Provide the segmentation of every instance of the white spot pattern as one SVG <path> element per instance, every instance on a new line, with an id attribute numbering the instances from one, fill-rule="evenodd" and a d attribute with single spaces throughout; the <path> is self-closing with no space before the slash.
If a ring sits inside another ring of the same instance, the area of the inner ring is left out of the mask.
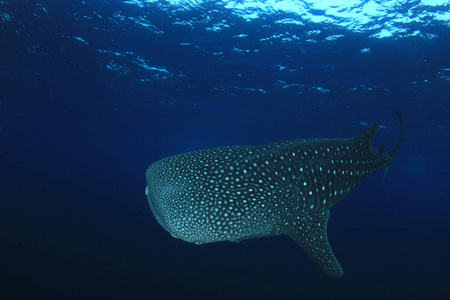
<path id="1" fill-rule="evenodd" d="M 336 275 L 342 271 L 337 262 L 323 261 L 324 257 L 329 261 L 333 255 L 331 249 L 323 249 L 328 253 L 321 256 L 316 246 L 325 247 L 328 243 L 325 231 L 329 208 L 344 198 L 360 180 L 369 174 L 387 166 L 392 162 L 393 156 L 371 147 L 371 142 L 377 130 L 377 126 L 372 126 L 354 139 L 300 139 L 281 142 L 260 146 L 242 146 L 222 147 L 186 153 L 166 158 L 151 165 L 146 172 L 147 186 L 146 191 L 150 206 L 158 222 L 175 237 L 198 244 L 228 240 L 235 241 L 250 238 L 281 234 L 295 234 L 294 239 L 300 239 L 299 243 L 319 266 L 329 266 L 328 273 Z M 320 229 L 315 237 L 305 224 L 311 221 L 315 215 L 322 216 L 316 226 Z"/>

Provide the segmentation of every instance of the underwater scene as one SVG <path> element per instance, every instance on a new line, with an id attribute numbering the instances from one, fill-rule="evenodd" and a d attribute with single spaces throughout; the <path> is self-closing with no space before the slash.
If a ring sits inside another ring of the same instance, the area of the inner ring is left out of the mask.
<path id="1" fill-rule="evenodd" d="M 297 0 L 0 0 L 0 212 L 2 228 L 0 299 L 362 299 L 450 299 L 450 1 L 438 0 Z"/>

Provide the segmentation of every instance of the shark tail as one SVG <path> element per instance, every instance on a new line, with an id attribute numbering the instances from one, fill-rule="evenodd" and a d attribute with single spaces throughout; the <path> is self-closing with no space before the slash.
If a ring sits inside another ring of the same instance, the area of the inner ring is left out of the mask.
<path id="1" fill-rule="evenodd" d="M 361 147 L 368 149 L 370 149 L 374 138 L 379 128 L 379 124 L 376 124 L 371 126 L 361 133 L 361 134 L 354 138 L 355 142 L 360 144 Z M 403 139 L 403 135 L 404 129 L 403 120 L 401 116 L 398 111 L 395 111 L 400 123 L 400 137 L 397 142 L 393 149 L 385 154 L 393 158 L 395 155 Z M 384 150 L 384 145 L 379 147 L 378 146 L 378 151 L 381 155 L 382 154 Z"/>
<path id="2" fill-rule="evenodd" d="M 393 157 L 394 157 L 403 139 L 404 131 L 403 119 L 398 111 L 395 111 L 396 114 L 399 120 L 400 124 L 400 137 L 397 142 L 394 148 L 390 151 L 387 154 Z"/>
<path id="3" fill-rule="evenodd" d="M 404 127 L 403 120 L 399 112 L 397 111 L 395 111 L 400 123 L 400 136 L 396 144 L 393 149 L 386 153 L 387 156 L 390 157 L 391 161 L 391 163 L 403 139 L 404 131 Z M 383 179 L 383 181 L 384 181 L 389 171 L 389 169 L 390 165 L 385 168 Z"/>
<path id="4" fill-rule="evenodd" d="M 371 126 L 361 133 L 361 134 L 354 138 L 355 142 L 359 144 L 361 148 L 365 150 L 370 151 L 372 144 L 374 138 L 380 126 L 376 124 Z M 383 179 L 385 179 L 389 170 L 389 166 L 392 162 L 402 142 L 404 133 L 404 129 L 403 120 L 399 112 L 395 111 L 400 123 L 400 136 L 396 144 L 393 149 L 385 153 L 384 156 L 386 158 L 387 166 L 385 169 L 385 173 Z M 382 156 L 384 151 L 384 145 L 379 147 L 375 150 Z"/>

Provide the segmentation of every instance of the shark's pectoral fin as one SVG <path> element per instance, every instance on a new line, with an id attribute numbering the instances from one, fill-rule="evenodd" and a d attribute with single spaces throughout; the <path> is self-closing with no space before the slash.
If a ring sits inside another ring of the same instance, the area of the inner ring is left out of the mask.
<path id="1" fill-rule="evenodd" d="M 295 240 L 317 266 L 330 276 L 335 277 L 340 277 L 343 275 L 343 271 L 336 258 L 329 244 L 326 231 L 329 215 L 329 210 L 324 212 L 313 214 L 299 214 L 293 221 L 293 226 L 288 234 Z"/>

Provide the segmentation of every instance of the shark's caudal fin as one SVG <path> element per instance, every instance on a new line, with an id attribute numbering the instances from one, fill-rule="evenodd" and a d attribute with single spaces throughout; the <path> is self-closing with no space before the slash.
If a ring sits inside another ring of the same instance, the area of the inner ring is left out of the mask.
<path id="1" fill-rule="evenodd" d="M 371 149 L 372 142 L 379 128 L 379 125 L 372 125 L 364 131 L 358 136 L 354 138 L 355 142 L 360 144 L 361 149 L 367 150 Z M 385 157 L 389 159 L 392 163 L 392 161 L 403 139 L 403 133 L 404 129 L 403 122 L 402 118 L 398 111 L 395 112 L 400 122 L 400 137 L 397 142 L 393 149 L 386 153 L 385 152 Z M 385 145 L 381 145 L 378 149 L 379 154 L 382 155 L 384 150 Z M 385 179 L 389 170 L 389 164 L 385 169 L 383 180 Z"/>
<path id="2" fill-rule="evenodd" d="M 310 258 L 319 268 L 332 277 L 339 277 L 343 276 L 343 271 L 331 249 L 328 240 L 326 231 L 329 215 L 329 210 L 314 214 L 301 214 L 296 217 L 293 223 L 293 227 L 288 234 L 291 236 L 306 253 Z"/>
<path id="3" fill-rule="evenodd" d="M 369 150 L 370 148 L 373 140 L 379 128 L 379 124 L 376 124 L 371 126 L 361 133 L 361 134 L 354 138 L 355 141 L 360 144 L 363 148 L 367 147 Z M 393 157 L 396 153 L 402 141 L 403 137 L 403 129 L 404 127 L 402 118 L 398 111 L 395 111 L 396 114 L 400 122 L 400 126 L 401 130 L 400 137 L 395 146 L 392 150 L 387 153 L 389 155 Z M 382 153 L 384 149 L 384 145 L 378 148 L 381 153 Z"/>
<path id="4" fill-rule="evenodd" d="M 395 111 L 396 114 L 399 119 L 400 125 L 400 136 L 396 144 L 393 149 L 386 153 L 390 158 L 391 160 L 392 161 L 403 139 L 403 135 L 404 129 L 403 120 L 401 116 L 398 111 Z M 389 171 L 390 166 L 387 166 L 384 173 L 383 180 L 384 181 Z"/>
<path id="5" fill-rule="evenodd" d="M 396 153 L 403 139 L 403 135 L 404 129 L 403 120 L 401 116 L 398 111 L 395 111 L 396 114 L 399 119 L 400 125 L 400 137 L 397 142 L 395 146 L 392 150 L 388 152 L 389 155 L 393 157 Z"/>

